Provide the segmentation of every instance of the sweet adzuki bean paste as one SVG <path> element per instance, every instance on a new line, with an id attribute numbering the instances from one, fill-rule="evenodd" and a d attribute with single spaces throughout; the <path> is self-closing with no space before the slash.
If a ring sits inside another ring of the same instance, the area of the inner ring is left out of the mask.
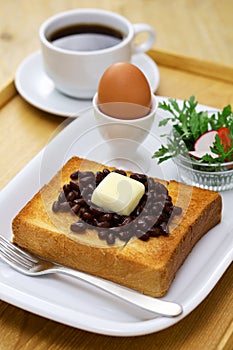
<path id="1" fill-rule="evenodd" d="M 111 172 L 106 168 L 94 174 L 92 171 L 76 171 L 71 174 L 69 183 L 65 184 L 57 199 L 53 204 L 52 208 L 55 213 L 70 211 L 73 215 L 77 215 L 79 218 L 77 222 L 72 223 L 70 227 L 71 231 L 80 234 L 84 234 L 86 229 L 93 229 L 97 230 L 99 239 L 104 240 L 110 245 L 114 245 L 116 238 L 127 243 L 131 238 L 136 237 L 143 241 L 147 241 L 152 237 L 165 236 L 169 235 L 169 229 L 168 224 L 171 217 L 176 215 L 180 215 L 182 211 L 181 207 L 174 206 L 165 186 L 144 174 L 134 173 L 130 175 L 131 178 L 144 184 L 145 188 L 145 192 L 137 206 L 129 216 L 119 214 L 112 212 L 107 212 L 103 209 L 94 205 L 91 201 L 92 194 L 94 190 L 105 177 Z M 127 173 L 123 170 L 112 170 L 122 175 L 127 176 Z"/>

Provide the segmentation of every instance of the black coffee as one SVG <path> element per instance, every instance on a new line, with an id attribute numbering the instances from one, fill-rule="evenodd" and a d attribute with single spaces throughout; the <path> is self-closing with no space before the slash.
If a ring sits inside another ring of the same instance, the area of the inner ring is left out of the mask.
<path id="1" fill-rule="evenodd" d="M 62 48 L 67 50 L 80 51 L 89 51 L 100 50 L 108 48 L 116 45 L 121 42 L 124 36 L 121 32 L 113 28 L 107 26 L 96 24 L 76 24 L 61 28 L 60 28 L 49 35 L 47 39 L 57 47 Z"/>

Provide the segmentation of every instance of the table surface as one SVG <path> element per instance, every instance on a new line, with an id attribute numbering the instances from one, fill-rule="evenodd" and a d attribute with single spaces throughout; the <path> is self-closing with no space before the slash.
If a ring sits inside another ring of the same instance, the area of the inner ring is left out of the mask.
<path id="1" fill-rule="evenodd" d="M 1 20 L 0 25 L 0 88 L 9 79 L 13 76 L 18 65 L 23 58 L 39 48 L 38 30 L 41 23 L 48 17 L 58 12 L 74 8 L 93 7 L 106 9 L 115 11 L 125 16 L 134 23 L 143 22 L 150 24 L 155 28 L 157 35 L 155 48 L 196 57 L 222 63 L 229 65 L 233 65 L 233 29 L 232 20 L 233 4 L 232 0 L 178 0 L 174 1 L 168 0 L 76 0 L 60 0 L 56 1 L 52 0 L 9 0 L 5 1 L 1 0 L 0 5 Z"/>
<path id="2" fill-rule="evenodd" d="M 38 110 L 28 104 L 16 93 L 13 83 L 7 84 L 12 78 L 19 62 L 30 53 L 39 48 L 39 43 L 37 35 L 39 24 L 50 15 L 65 10 L 77 7 L 96 7 L 110 9 L 125 15 L 133 22 L 146 22 L 155 27 L 157 34 L 155 49 L 150 54 L 160 66 L 161 82 L 157 95 L 179 98 L 188 98 L 193 93 L 200 103 L 220 108 L 229 103 L 233 106 L 233 69 L 232 65 L 233 49 L 232 41 L 233 37 L 232 17 L 233 4 L 231 0 L 210 0 L 200 1 L 178 0 L 174 1 L 164 0 L 109 1 L 99 0 L 74 1 L 32 0 L 9 0 L 0 2 L 1 21 L 0 26 L 0 62 L 1 66 L 0 77 L 0 128 L 1 132 L 0 155 L 0 189 L 4 187 L 45 145 L 64 119 Z M 176 325 L 155 334 L 133 338 L 116 338 L 93 334 L 60 324 L 32 314 L 0 300 L 0 350 L 21 349 L 51 350 L 60 349 L 134 349 L 221 349 L 232 349 L 233 339 L 233 266 L 230 266 L 217 285 L 205 300 L 188 316 Z"/>

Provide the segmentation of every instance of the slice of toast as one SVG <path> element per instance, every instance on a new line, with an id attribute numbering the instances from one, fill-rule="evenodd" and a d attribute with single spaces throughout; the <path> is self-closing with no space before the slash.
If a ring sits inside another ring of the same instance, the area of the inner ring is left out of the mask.
<path id="1" fill-rule="evenodd" d="M 78 219 L 68 212 L 53 213 L 52 207 L 65 183 L 69 183 L 71 174 L 76 170 L 97 172 L 103 170 L 106 166 L 95 162 L 76 157 L 72 157 L 48 184 L 44 186 L 20 212 L 14 219 L 12 224 L 13 232 L 13 242 L 21 247 L 41 256 L 82 271 L 110 280 L 148 295 L 158 297 L 162 296 L 168 291 L 177 271 L 198 240 L 221 220 L 222 203 L 221 196 L 216 192 L 197 188 L 174 181 L 167 182 L 156 179 L 166 186 L 171 197 L 174 205 L 182 208 L 182 214 L 173 218 L 170 223 L 170 233 L 166 236 L 152 237 L 146 242 L 139 239 L 132 239 L 126 244 L 121 243 L 111 246 L 99 239 L 96 230 L 86 230 L 85 234 L 74 233 L 70 229 L 70 225 Z M 110 170 L 114 168 L 106 167 Z"/>

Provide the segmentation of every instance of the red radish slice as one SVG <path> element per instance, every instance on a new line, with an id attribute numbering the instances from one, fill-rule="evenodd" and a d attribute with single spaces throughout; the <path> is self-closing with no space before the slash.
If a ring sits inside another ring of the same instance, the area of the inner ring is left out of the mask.
<path id="1" fill-rule="evenodd" d="M 210 151 L 210 148 L 213 144 L 215 140 L 215 138 L 218 133 L 216 130 L 213 130 L 209 131 L 200 136 L 196 141 L 194 145 L 194 150 L 197 151 Z"/>
<path id="2" fill-rule="evenodd" d="M 214 130 L 210 130 L 212 131 L 209 131 L 200 136 L 196 141 L 194 145 L 194 151 L 190 151 L 189 154 L 191 156 L 197 159 L 201 159 L 203 156 L 207 154 L 213 156 L 211 157 L 216 158 L 219 156 L 212 152 L 211 151 L 210 147 L 214 145 L 213 144 L 215 140 L 215 138 L 218 133 L 218 132 Z"/>
<path id="3" fill-rule="evenodd" d="M 217 158 L 218 156 L 218 155 L 214 153 L 209 150 L 207 151 L 202 150 L 200 151 L 191 151 L 190 150 L 189 155 L 197 159 L 201 159 L 203 156 L 207 154 L 212 156 L 213 158 Z"/>

